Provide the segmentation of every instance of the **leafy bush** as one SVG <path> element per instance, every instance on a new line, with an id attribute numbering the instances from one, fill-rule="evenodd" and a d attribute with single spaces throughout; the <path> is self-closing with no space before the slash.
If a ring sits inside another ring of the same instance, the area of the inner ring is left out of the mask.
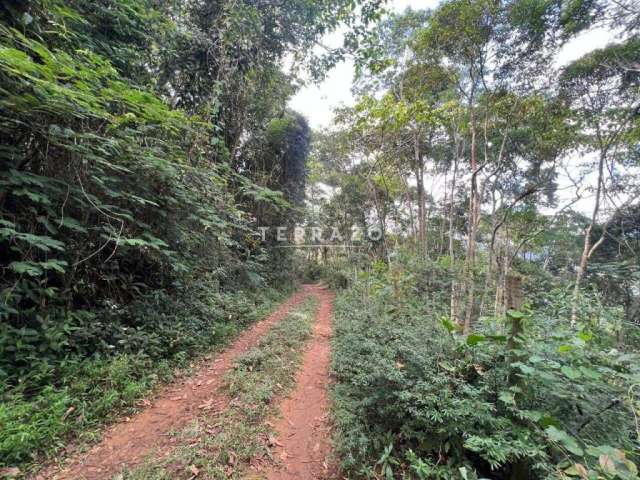
<path id="1" fill-rule="evenodd" d="M 173 295 L 157 291 L 125 307 L 106 309 L 93 315 L 86 314 L 73 319 L 75 323 L 60 327 L 58 322 L 44 325 L 41 331 L 21 332 L 1 327 L 12 335 L 2 336 L 2 365 L 5 371 L 4 388 L 0 393 L 0 466 L 31 463 L 40 453 L 50 454 L 69 440 L 69 435 L 74 434 L 82 439 L 92 435 L 91 430 L 127 408 L 133 408 L 136 402 L 161 381 L 169 379 L 177 367 L 186 367 L 200 354 L 221 346 L 250 323 L 261 317 L 283 293 L 270 289 L 219 294 L 212 279 L 204 279 Z M 20 349 L 12 349 L 11 345 L 21 345 Z"/>
<path id="2" fill-rule="evenodd" d="M 350 477 L 417 478 L 518 478 L 545 479 L 570 477 L 636 479 L 639 442 L 633 411 L 638 409 L 638 397 L 629 389 L 640 381 L 640 366 L 638 355 L 617 350 L 606 314 L 599 323 L 594 318 L 572 330 L 566 317 L 555 317 L 557 306 L 552 303 L 536 311 L 510 312 L 525 323 L 524 334 L 508 341 L 508 324 L 477 325 L 478 330 L 465 338 L 458 334 L 457 327 L 446 319 L 447 305 L 438 304 L 437 296 L 424 296 L 413 282 L 407 282 L 393 268 L 378 267 L 337 298 L 333 369 L 337 382 L 333 390 L 337 423 L 336 446 L 343 468 Z"/>
<path id="3" fill-rule="evenodd" d="M 321 263 L 312 259 L 304 258 L 298 259 L 297 270 L 297 274 L 301 281 L 307 283 L 313 283 L 322 281 L 328 285 L 331 289 L 338 290 L 348 288 L 353 282 L 356 273 L 360 267 L 366 265 L 370 259 L 367 255 L 360 253 L 352 253 L 345 257 L 339 257 L 335 259 L 326 260 Z"/>

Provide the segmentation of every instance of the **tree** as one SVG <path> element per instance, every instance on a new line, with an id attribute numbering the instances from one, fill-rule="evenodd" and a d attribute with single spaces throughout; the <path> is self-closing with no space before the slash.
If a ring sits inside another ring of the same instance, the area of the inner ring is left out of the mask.
<path id="1" fill-rule="evenodd" d="M 582 255 L 576 273 L 571 321 L 575 323 L 577 319 L 577 307 L 582 281 L 585 275 L 589 260 L 604 240 L 607 231 L 606 224 L 599 239 L 593 240 L 592 235 L 604 205 L 609 205 L 613 209 L 608 215 L 612 215 L 623 205 L 627 205 L 639 195 L 634 186 L 631 191 L 624 192 L 628 197 L 621 202 L 620 197 L 623 187 L 622 177 L 618 174 L 618 168 L 624 168 L 624 157 L 634 143 L 628 143 L 630 133 L 634 128 L 634 122 L 640 110 L 640 101 L 638 97 L 639 75 L 628 71 L 620 65 L 631 63 L 639 59 L 640 45 L 639 40 L 632 40 L 623 44 L 610 46 L 587 55 L 572 64 L 565 69 L 560 80 L 564 97 L 572 106 L 583 129 L 581 143 L 588 152 L 593 152 L 596 156 L 596 182 L 593 207 L 589 223 L 585 229 Z"/>

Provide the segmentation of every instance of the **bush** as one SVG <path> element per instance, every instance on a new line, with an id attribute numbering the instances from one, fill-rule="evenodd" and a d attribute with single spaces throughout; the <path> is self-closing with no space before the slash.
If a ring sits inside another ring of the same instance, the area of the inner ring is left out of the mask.
<path id="1" fill-rule="evenodd" d="M 589 472 L 589 478 L 637 478 L 638 440 L 632 411 L 639 406 L 628 390 L 640 380 L 639 356 L 616 350 L 605 311 L 602 322 L 586 322 L 577 329 L 569 329 L 567 317 L 549 316 L 558 309 L 553 303 L 538 311 L 513 312 L 523 317 L 526 327 L 524 335 L 515 340 L 515 348 L 510 349 L 505 335 L 506 325 L 498 324 L 499 332 L 481 323 L 469 337 L 459 335 L 454 325 L 442 316 L 448 305 L 438 304 L 437 296 L 422 295 L 415 281 L 404 282 L 414 274 L 378 267 L 337 298 L 333 369 L 337 382 L 333 390 L 337 423 L 336 448 L 345 472 L 352 478 L 367 477 L 445 479 L 482 477 L 496 479 L 521 478 L 549 479 Z"/>
<path id="2" fill-rule="evenodd" d="M 236 292 L 218 292 L 214 281 L 206 278 L 171 295 L 165 292 L 155 292 L 125 307 L 114 306 L 91 315 L 74 316 L 61 328 L 59 322 L 43 323 L 41 329 L 26 333 L 2 327 L 13 336 L 3 335 L 0 360 L 5 381 L 0 404 L 0 466 L 27 465 L 42 453 L 49 454 L 67 442 L 70 434 L 77 434 L 81 439 L 97 427 L 125 409 L 130 408 L 161 381 L 168 381 L 177 367 L 185 367 L 200 354 L 225 344 L 233 336 L 264 314 L 283 294 L 271 289 Z M 12 350 L 10 345 L 23 345 Z M 49 344 L 42 339 L 52 339 Z"/>

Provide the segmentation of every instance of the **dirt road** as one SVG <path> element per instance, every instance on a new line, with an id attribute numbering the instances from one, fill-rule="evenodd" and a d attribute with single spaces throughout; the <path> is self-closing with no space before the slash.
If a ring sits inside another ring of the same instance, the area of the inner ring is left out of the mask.
<path id="1" fill-rule="evenodd" d="M 328 413 L 329 409 L 327 391 L 330 357 L 330 339 L 332 328 L 332 305 L 334 294 L 327 290 L 318 287 L 317 293 L 320 302 L 313 336 L 304 354 L 302 366 L 297 376 L 295 390 L 283 402 L 281 408 L 281 416 L 275 423 L 277 438 L 274 457 L 280 460 L 280 464 L 262 472 L 261 477 L 270 480 L 300 480 L 325 479 L 333 476 L 329 457 L 330 451 Z"/>
<path id="2" fill-rule="evenodd" d="M 273 326 L 310 295 L 316 293 L 317 286 L 304 286 L 302 290 L 293 295 L 270 315 L 243 333 L 224 351 L 200 367 L 194 375 L 168 386 L 159 393 L 149 406 L 131 419 L 115 424 L 106 430 L 102 440 L 87 452 L 73 456 L 66 462 L 62 470 L 53 465 L 38 474 L 35 479 L 73 480 L 105 480 L 111 478 L 125 467 L 135 467 L 150 453 L 161 455 L 172 448 L 170 432 L 178 430 L 186 425 L 198 415 L 200 405 L 204 403 L 213 404 L 227 401 L 220 389 L 223 377 L 231 367 L 235 358 L 257 344 L 260 338 Z"/>

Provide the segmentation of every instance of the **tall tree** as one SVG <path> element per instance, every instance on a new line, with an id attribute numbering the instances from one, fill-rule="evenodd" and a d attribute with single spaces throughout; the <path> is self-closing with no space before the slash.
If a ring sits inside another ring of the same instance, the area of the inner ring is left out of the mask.
<path id="1" fill-rule="evenodd" d="M 632 40 L 619 45 L 613 45 L 589 54 L 570 65 L 564 71 L 561 78 L 562 93 L 576 113 L 576 119 L 583 127 L 581 143 L 586 152 L 595 154 L 595 183 L 594 202 L 590 220 L 585 229 L 583 248 L 575 279 L 571 322 L 575 323 L 577 319 L 577 309 L 582 281 L 585 275 L 589 260 L 605 239 L 607 229 L 606 225 L 598 239 L 593 239 L 592 234 L 605 205 L 609 206 L 608 216 L 612 216 L 622 205 L 627 205 L 638 196 L 637 188 L 624 192 L 628 198 L 620 198 L 623 181 L 620 171 L 625 168 L 625 157 L 636 142 L 632 134 L 640 109 L 640 73 L 629 72 L 624 66 L 640 61 L 640 40 Z"/>

